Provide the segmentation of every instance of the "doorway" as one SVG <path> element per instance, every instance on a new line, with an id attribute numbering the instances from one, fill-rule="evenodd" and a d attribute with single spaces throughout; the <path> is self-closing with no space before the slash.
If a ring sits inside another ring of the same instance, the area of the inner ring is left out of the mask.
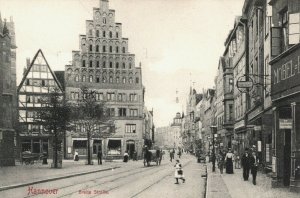
<path id="1" fill-rule="evenodd" d="M 291 131 L 290 129 L 286 129 L 284 132 L 284 155 L 283 160 L 284 158 L 283 166 L 284 170 L 283 175 L 283 182 L 284 186 L 288 186 L 290 185 L 290 181 L 291 165 Z"/>
<path id="2" fill-rule="evenodd" d="M 134 151 L 135 151 L 135 141 L 133 140 L 127 140 L 126 143 L 126 149 L 128 153 L 130 158 L 132 159 Z"/>

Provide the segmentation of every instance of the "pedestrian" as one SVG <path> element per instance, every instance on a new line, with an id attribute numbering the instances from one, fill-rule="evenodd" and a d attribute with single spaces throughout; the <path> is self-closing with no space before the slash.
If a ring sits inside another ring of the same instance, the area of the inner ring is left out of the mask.
<path id="1" fill-rule="evenodd" d="M 172 163 L 173 158 L 174 160 L 174 155 L 175 151 L 174 149 L 172 150 L 170 150 L 170 160 Z"/>
<path id="2" fill-rule="evenodd" d="M 178 179 L 180 179 L 184 182 L 182 183 L 185 183 L 185 180 L 182 168 L 182 165 L 181 165 L 179 160 L 177 158 L 176 163 L 174 167 L 175 167 L 175 175 L 176 183 L 174 184 L 179 184 Z"/>
<path id="3" fill-rule="evenodd" d="M 98 162 L 98 166 L 99 164 L 102 165 L 102 152 L 100 149 L 97 154 Z"/>
<path id="4" fill-rule="evenodd" d="M 179 149 L 178 152 L 178 156 L 180 159 L 182 152 L 181 154 L 181 149 Z"/>
<path id="5" fill-rule="evenodd" d="M 250 165 L 250 160 L 251 156 L 250 156 L 248 148 L 245 148 L 245 152 L 242 157 L 241 162 L 242 162 L 243 174 L 244 181 L 247 181 L 249 177 Z"/>
<path id="6" fill-rule="evenodd" d="M 226 164 L 226 173 L 231 174 L 233 174 L 233 162 L 234 154 L 232 153 L 231 148 L 229 148 L 225 158 Z"/>
<path id="7" fill-rule="evenodd" d="M 222 150 L 219 151 L 218 160 L 218 164 L 220 171 L 221 174 L 223 174 L 223 170 L 224 166 L 225 156 Z"/>
<path id="8" fill-rule="evenodd" d="M 74 161 L 79 161 L 79 155 L 77 151 L 75 149 L 74 156 Z"/>
<path id="9" fill-rule="evenodd" d="M 256 185 L 256 179 L 258 167 L 259 160 L 257 156 L 256 157 L 256 152 L 254 151 L 253 150 L 252 155 L 250 158 L 251 172 L 253 180 L 253 184 Z"/>
<path id="10" fill-rule="evenodd" d="M 137 152 L 135 150 L 133 153 L 133 160 L 136 161 L 137 161 Z"/>
<path id="11" fill-rule="evenodd" d="M 126 163 L 128 162 L 129 155 L 127 151 L 125 151 L 124 156 L 123 162 L 127 162 Z"/>

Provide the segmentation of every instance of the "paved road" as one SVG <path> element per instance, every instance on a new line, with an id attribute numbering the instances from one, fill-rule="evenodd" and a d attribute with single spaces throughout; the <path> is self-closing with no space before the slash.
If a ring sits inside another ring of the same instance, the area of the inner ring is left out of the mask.
<path id="1" fill-rule="evenodd" d="M 183 170 L 186 177 L 186 183 L 174 184 L 174 162 L 171 162 L 165 159 L 160 166 L 143 167 L 142 162 L 130 162 L 118 169 L 114 169 L 107 171 L 64 179 L 18 188 L 8 190 L 0 192 L 0 197 L 82 197 L 115 197 L 119 198 L 138 197 L 173 197 L 183 197 L 194 198 L 203 197 L 205 189 L 205 180 L 200 176 L 205 173 L 205 168 L 203 165 L 196 163 L 195 157 L 189 156 L 183 156 L 181 162 L 184 166 Z M 36 194 L 37 191 L 45 193 L 43 194 Z"/>

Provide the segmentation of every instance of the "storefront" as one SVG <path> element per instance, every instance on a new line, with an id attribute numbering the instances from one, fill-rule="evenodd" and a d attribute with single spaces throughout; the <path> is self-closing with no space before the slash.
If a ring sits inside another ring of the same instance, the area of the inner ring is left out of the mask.
<path id="1" fill-rule="evenodd" d="M 273 158 L 272 158 L 273 186 L 290 186 L 291 191 L 292 190 L 300 191 L 300 55 L 300 45 L 297 44 L 278 56 L 270 62 L 271 66 L 272 78 L 271 96 L 273 104 L 273 116 L 272 139 Z"/>

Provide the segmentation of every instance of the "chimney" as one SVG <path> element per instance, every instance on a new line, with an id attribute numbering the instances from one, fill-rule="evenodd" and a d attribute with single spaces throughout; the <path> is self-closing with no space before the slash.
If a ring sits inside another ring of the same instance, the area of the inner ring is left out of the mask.
<path id="1" fill-rule="evenodd" d="M 30 58 L 26 58 L 26 65 L 28 69 L 30 65 Z"/>

